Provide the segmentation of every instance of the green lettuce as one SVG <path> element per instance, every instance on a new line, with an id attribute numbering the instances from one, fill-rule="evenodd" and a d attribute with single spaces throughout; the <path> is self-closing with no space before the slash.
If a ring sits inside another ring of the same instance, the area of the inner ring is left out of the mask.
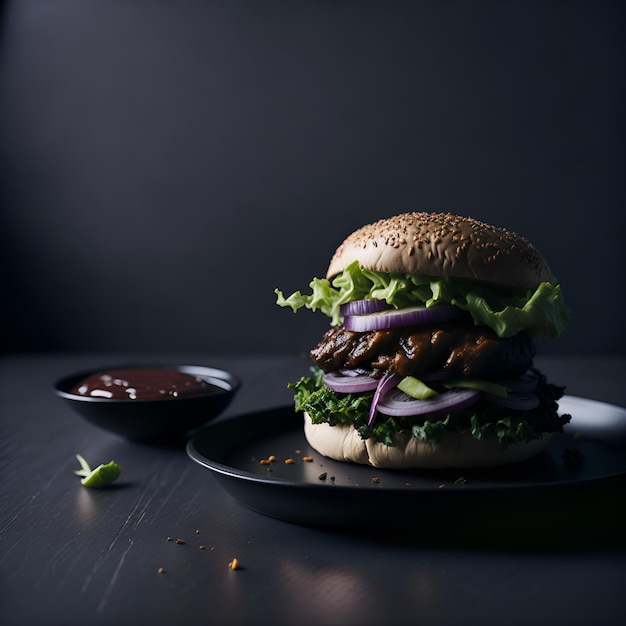
<path id="1" fill-rule="evenodd" d="M 307 295 L 297 291 L 286 297 L 279 289 L 275 290 L 278 306 L 289 307 L 295 312 L 303 307 L 315 311 L 319 310 L 330 318 L 333 325 L 341 324 L 340 307 L 344 303 L 364 299 L 375 299 L 384 300 L 395 308 L 419 304 L 429 307 L 452 304 L 469 313 L 477 325 L 487 325 L 500 337 L 511 337 L 524 329 L 534 335 L 544 334 L 553 339 L 559 336 L 570 321 L 570 311 L 565 304 L 560 287 L 555 280 L 543 282 L 535 289 L 521 295 L 503 293 L 494 288 L 467 280 L 448 278 L 432 278 L 409 274 L 376 272 L 362 268 L 356 260 L 331 281 L 325 278 L 314 278 L 310 284 L 311 293 Z"/>

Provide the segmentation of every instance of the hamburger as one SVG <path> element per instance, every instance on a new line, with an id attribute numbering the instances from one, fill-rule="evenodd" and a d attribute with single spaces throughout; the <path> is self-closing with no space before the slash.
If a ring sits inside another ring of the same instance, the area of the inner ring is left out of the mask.
<path id="1" fill-rule="evenodd" d="M 297 311 L 304 308 L 327 315 L 331 325 L 311 352 L 311 374 L 292 384 L 296 411 L 303 414 L 305 437 L 312 447 L 325 457 L 383 468 L 459 468 L 488 467 L 528 460 L 547 446 L 553 433 L 560 432 L 571 416 L 559 414 L 558 403 L 565 389 L 551 383 L 534 365 L 536 337 L 558 338 L 571 318 L 558 283 L 541 253 L 527 240 L 516 233 L 466 217 L 447 213 L 410 212 L 381 220 L 358 229 L 343 241 L 332 257 L 325 277 L 312 279 L 310 295 L 296 292 L 287 297 L 277 288 L 277 305 Z"/>

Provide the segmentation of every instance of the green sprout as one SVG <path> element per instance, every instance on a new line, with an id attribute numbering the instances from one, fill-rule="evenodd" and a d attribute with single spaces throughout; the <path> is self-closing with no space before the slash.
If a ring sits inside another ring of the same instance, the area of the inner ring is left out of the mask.
<path id="1" fill-rule="evenodd" d="M 106 487 L 115 481 L 121 473 L 121 469 L 119 465 L 113 461 L 106 464 L 101 464 L 92 470 L 88 463 L 79 453 L 75 455 L 80 464 L 82 469 L 73 471 L 76 475 L 81 476 L 81 484 L 87 487 L 96 488 Z"/>

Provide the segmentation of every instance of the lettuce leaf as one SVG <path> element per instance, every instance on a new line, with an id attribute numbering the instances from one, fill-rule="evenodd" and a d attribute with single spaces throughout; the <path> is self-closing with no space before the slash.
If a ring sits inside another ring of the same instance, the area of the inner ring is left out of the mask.
<path id="1" fill-rule="evenodd" d="M 339 424 L 352 425 L 363 439 L 372 438 L 389 446 L 393 446 L 395 433 L 409 432 L 419 440 L 435 444 L 439 443 L 447 432 L 457 432 L 471 435 L 477 439 L 495 437 L 503 448 L 515 442 L 526 442 L 540 437 L 542 432 L 559 432 L 570 419 L 569 415 L 559 416 L 556 401 L 563 395 L 563 388 L 548 384 L 541 374 L 538 392 L 542 401 L 540 408 L 532 411 L 511 411 L 481 402 L 467 409 L 446 414 L 394 418 L 379 414 L 372 427 L 367 425 L 369 409 L 373 393 L 359 394 L 338 394 L 325 387 L 322 379 L 323 373 L 319 368 L 313 367 L 311 377 L 302 377 L 298 382 L 287 385 L 294 390 L 295 409 L 299 412 L 307 412 L 314 424 L 327 423 L 332 426 Z"/>
<path id="2" fill-rule="evenodd" d="M 382 299 L 396 308 L 412 305 L 421 304 L 427 307 L 452 304 L 468 312 L 476 324 L 490 327 L 499 337 L 510 337 L 521 331 L 526 331 L 534 335 L 545 334 L 553 339 L 557 338 L 569 323 L 571 312 L 565 304 L 560 287 L 555 280 L 541 283 L 534 291 L 530 290 L 524 295 L 505 294 L 494 288 L 467 280 L 448 278 L 437 279 L 409 274 L 375 272 L 362 268 L 356 260 L 331 281 L 325 278 L 314 278 L 310 284 L 311 293 L 307 295 L 297 291 L 286 297 L 280 289 L 275 289 L 277 305 L 290 308 L 295 312 L 304 307 L 314 311 L 319 310 L 330 318 L 333 325 L 341 324 L 340 304 L 362 299 Z"/>

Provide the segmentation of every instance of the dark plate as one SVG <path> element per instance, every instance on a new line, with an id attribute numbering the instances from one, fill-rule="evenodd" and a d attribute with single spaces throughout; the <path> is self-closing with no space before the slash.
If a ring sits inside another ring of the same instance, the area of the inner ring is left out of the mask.
<path id="1" fill-rule="evenodd" d="M 555 436 L 546 450 L 528 461 L 495 469 L 430 471 L 385 470 L 327 459 L 311 449 L 303 436 L 302 419 L 290 406 L 217 421 L 202 429 L 188 442 L 187 451 L 191 459 L 210 470 L 224 488 L 238 501 L 263 514 L 297 523 L 320 525 L 368 524 L 394 520 L 402 525 L 431 526 L 452 518 L 466 521 L 487 510 L 498 512 L 501 523 L 520 518 L 519 513 L 539 510 L 546 514 L 546 505 L 555 506 L 553 522 L 561 515 L 569 515 L 573 512 L 564 505 L 580 509 L 585 491 L 620 482 L 626 474 L 626 409 L 586 399 L 567 396 L 560 401 L 561 411 L 573 416 L 565 432 Z M 267 466 L 259 462 L 273 454 L 277 459 Z M 286 464 L 285 459 L 293 459 L 294 463 Z M 314 461 L 302 460 L 309 455 Z"/>

